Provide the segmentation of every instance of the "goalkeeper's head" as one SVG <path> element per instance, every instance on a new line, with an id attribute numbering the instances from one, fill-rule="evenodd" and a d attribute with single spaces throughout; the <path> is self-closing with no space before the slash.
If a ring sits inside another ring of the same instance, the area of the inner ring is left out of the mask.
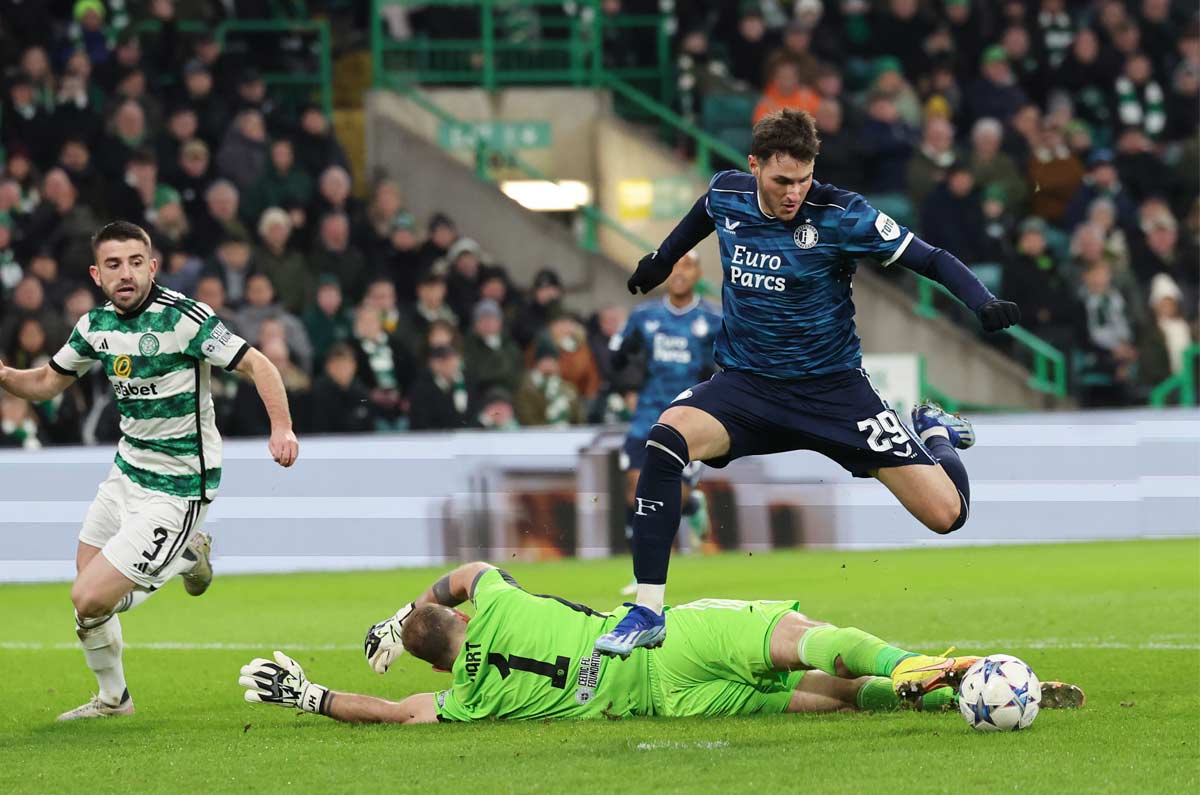
<path id="1" fill-rule="evenodd" d="M 464 643 L 468 617 L 459 610 L 441 605 L 427 604 L 417 608 L 403 621 L 402 642 L 404 650 L 442 670 L 450 671 Z"/>

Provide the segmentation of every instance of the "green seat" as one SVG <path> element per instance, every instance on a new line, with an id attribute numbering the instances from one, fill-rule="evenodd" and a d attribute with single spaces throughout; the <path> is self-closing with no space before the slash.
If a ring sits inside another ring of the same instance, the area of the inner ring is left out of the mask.
<path id="1" fill-rule="evenodd" d="M 754 110 L 757 103 L 757 97 L 748 94 L 732 93 L 707 95 L 703 101 L 701 115 L 701 127 L 717 137 L 722 130 L 730 128 L 751 128 Z"/>
<path id="2" fill-rule="evenodd" d="M 868 198 L 868 202 L 876 209 L 886 214 L 903 226 L 911 228 L 916 225 L 917 217 L 915 209 L 908 197 L 902 194 L 880 194 Z"/>

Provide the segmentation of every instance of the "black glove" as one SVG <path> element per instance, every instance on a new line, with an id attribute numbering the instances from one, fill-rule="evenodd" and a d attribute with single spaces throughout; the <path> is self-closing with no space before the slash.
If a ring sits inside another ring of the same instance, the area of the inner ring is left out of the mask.
<path id="1" fill-rule="evenodd" d="M 1019 323 L 1021 318 L 1020 309 L 1016 303 L 999 299 L 993 299 L 980 307 L 976 312 L 984 330 L 988 332 L 996 332 Z"/>
<path id="2" fill-rule="evenodd" d="M 666 263 L 657 256 L 657 252 L 651 252 L 640 260 L 636 269 L 627 282 L 627 286 L 631 294 L 636 295 L 640 287 L 642 294 L 647 294 L 664 281 L 670 274 L 674 263 Z"/>

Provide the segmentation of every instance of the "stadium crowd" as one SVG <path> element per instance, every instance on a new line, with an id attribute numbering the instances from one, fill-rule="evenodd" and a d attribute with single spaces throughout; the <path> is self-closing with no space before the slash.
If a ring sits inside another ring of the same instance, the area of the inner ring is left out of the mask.
<path id="1" fill-rule="evenodd" d="M 261 70 L 280 67 L 274 47 L 230 53 L 211 31 L 185 36 L 176 22 L 270 15 L 272 3 L 187 0 L 123 0 L 32 3 L 0 0 L 0 146 L 0 358 L 17 368 L 42 364 L 100 297 L 88 277 L 91 233 L 106 220 L 122 218 L 145 225 L 156 245 L 162 284 L 210 304 L 229 327 L 263 350 L 283 372 L 301 433 L 569 424 L 627 416 L 637 384 L 637 365 L 613 373 L 606 341 L 624 325 L 625 310 L 613 305 L 583 319 L 568 310 L 553 266 L 518 286 L 470 235 L 469 218 L 415 218 L 404 209 L 403 186 L 389 180 L 357 186 L 323 107 L 286 98 L 265 83 Z M 1072 354 L 1085 403 L 1129 404 L 1181 366 L 1181 351 L 1196 339 L 1200 172 L 1200 28 L 1194 8 L 1164 0 L 1077 2 L 862 1 L 679 2 L 677 51 L 679 109 L 699 120 L 707 103 L 728 95 L 757 98 L 754 117 L 786 105 L 813 111 L 823 138 L 817 178 L 865 193 L 879 206 L 970 263 L 1003 294 L 1021 302 L 1029 329 Z M 0 394 L 0 446 L 96 442 L 118 437 L 116 407 L 103 376 L 95 371 L 61 397 L 37 406 Z M 268 421 L 249 384 L 216 372 L 214 393 L 221 430 L 231 436 L 265 434 Z M 603 0 L 603 13 L 657 11 L 659 1 Z M 444 21 L 431 11 L 411 15 L 412 32 L 437 34 Z M 346 13 L 361 29 L 364 3 Z M 155 33 L 137 33 L 142 19 L 156 20 Z M 635 57 L 644 47 L 608 48 Z"/>
<path id="2" fill-rule="evenodd" d="M 742 139 L 747 141 L 749 122 L 783 106 L 813 112 L 823 141 L 815 177 L 863 193 L 876 205 L 967 262 L 994 291 L 1021 304 L 1024 327 L 1068 353 L 1076 393 L 1085 405 L 1122 405 L 1144 401 L 1149 390 L 1183 366 L 1183 350 L 1196 341 L 1200 257 L 1200 21 L 1195 3 L 1164 0 L 810 0 L 725 3 L 679 1 L 678 93 L 681 113 L 717 132 L 730 129 L 730 111 L 743 108 Z"/>

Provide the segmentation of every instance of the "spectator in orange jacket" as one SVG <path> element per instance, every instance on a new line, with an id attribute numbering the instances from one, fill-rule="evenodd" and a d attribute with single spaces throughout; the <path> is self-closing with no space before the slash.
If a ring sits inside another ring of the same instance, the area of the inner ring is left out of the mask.
<path id="1" fill-rule="evenodd" d="M 800 82 L 800 65 L 794 57 L 786 53 L 782 53 L 771 62 L 768 70 L 769 78 L 767 86 L 754 112 L 753 119 L 754 124 L 770 113 L 785 108 L 805 110 L 810 113 L 815 113 L 820 104 L 820 95 L 809 86 Z"/>

